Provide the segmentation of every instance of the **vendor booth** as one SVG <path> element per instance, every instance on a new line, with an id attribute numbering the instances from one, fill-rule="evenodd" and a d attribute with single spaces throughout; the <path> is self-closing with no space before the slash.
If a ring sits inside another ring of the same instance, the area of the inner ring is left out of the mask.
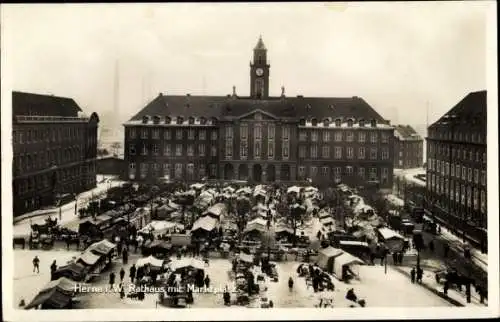
<path id="1" fill-rule="evenodd" d="M 359 265 L 364 265 L 364 261 L 346 252 L 345 252 L 340 255 L 335 257 L 333 260 L 333 272 L 338 279 L 347 282 L 352 279 L 359 278 L 359 271 L 358 269 Z"/>
<path id="2" fill-rule="evenodd" d="M 319 250 L 318 255 L 316 262 L 317 263 L 319 267 L 328 272 L 333 272 L 334 268 L 334 262 L 335 258 L 343 254 L 344 252 L 343 250 L 335 248 L 330 246 L 331 247 L 324 248 Z"/>
<path id="3" fill-rule="evenodd" d="M 378 232 L 379 241 L 383 242 L 387 248 L 390 252 L 399 252 L 403 250 L 405 238 L 393 230 L 392 230 L 388 228 L 380 228 L 379 227 Z"/>

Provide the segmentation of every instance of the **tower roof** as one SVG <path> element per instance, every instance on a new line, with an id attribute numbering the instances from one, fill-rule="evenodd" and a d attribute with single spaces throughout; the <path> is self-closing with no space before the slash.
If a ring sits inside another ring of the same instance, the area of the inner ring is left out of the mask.
<path id="1" fill-rule="evenodd" d="M 259 39 L 257 44 L 255 48 L 253 49 L 256 50 L 266 50 L 266 48 L 263 42 L 262 37 L 263 36 L 259 36 Z"/>

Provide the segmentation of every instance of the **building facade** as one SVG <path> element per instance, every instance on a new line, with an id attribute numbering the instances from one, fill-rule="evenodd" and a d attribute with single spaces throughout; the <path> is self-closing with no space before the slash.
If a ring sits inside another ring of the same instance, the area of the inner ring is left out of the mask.
<path id="1" fill-rule="evenodd" d="M 394 168 L 406 169 L 413 168 L 419 168 L 423 166 L 423 139 L 410 125 L 395 125 L 394 152 Z"/>
<path id="2" fill-rule="evenodd" d="M 95 187 L 96 183 L 97 130 L 99 120 L 97 114 L 93 113 L 90 117 L 82 116 L 82 110 L 73 99 L 61 97 L 20 92 L 13 92 L 13 126 L 12 130 L 13 150 L 13 199 L 15 216 L 47 206 L 55 204 L 58 198 L 67 194 L 77 194 Z"/>
<path id="3" fill-rule="evenodd" d="M 487 147 L 486 140 L 487 136 L 486 117 L 486 90 L 469 94 L 428 129 L 427 148 L 427 180 L 428 202 L 434 216 L 441 222 L 457 232 L 465 235 L 480 244 L 485 244 L 487 240 Z"/>
<path id="4" fill-rule="evenodd" d="M 310 179 L 317 182 L 342 182 L 355 185 L 362 185 L 368 182 L 379 184 L 383 188 L 392 188 L 394 143 L 394 128 L 360 97 L 339 98 L 287 97 L 283 87 L 280 97 L 269 97 L 269 81 L 270 69 L 264 44 L 260 38 L 250 64 L 250 96 L 239 97 L 234 86 L 232 95 L 222 96 L 175 96 L 160 94 L 125 124 L 125 160 L 128 166 L 128 179 L 144 181 L 166 176 L 177 179 L 198 180 L 204 177 L 231 180 L 248 180 L 258 182 L 293 181 Z"/>

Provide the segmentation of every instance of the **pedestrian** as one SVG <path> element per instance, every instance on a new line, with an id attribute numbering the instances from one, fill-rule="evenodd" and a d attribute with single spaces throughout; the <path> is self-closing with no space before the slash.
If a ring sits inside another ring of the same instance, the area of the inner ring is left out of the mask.
<path id="1" fill-rule="evenodd" d="M 37 271 L 38 274 L 39 272 L 39 265 L 40 261 L 38 257 L 39 256 L 35 256 L 33 260 L 33 272 Z"/>
<path id="2" fill-rule="evenodd" d="M 206 288 L 209 288 L 210 283 L 210 279 L 208 275 L 207 274 L 204 280 L 204 283 Z"/>
<path id="3" fill-rule="evenodd" d="M 120 297 L 120 299 L 123 299 L 125 297 L 125 293 L 124 288 L 122 283 L 119 284 L 120 293 L 119 291 Z"/>
<path id="4" fill-rule="evenodd" d="M 393 252 L 392 254 L 393 260 L 394 265 L 397 265 L 398 263 L 398 254 L 397 252 Z"/>
<path id="5" fill-rule="evenodd" d="M 125 274 L 124 268 L 122 267 L 119 273 L 120 277 L 120 282 L 124 282 L 123 281 Z"/>
<path id="6" fill-rule="evenodd" d="M 112 288 L 115 282 L 115 273 L 113 272 L 111 272 L 109 279 L 110 288 L 111 286 Z"/>
<path id="7" fill-rule="evenodd" d="M 402 265 L 403 263 L 404 254 L 405 253 L 402 252 L 398 253 L 398 259 L 399 265 Z"/>
<path id="8" fill-rule="evenodd" d="M 128 262 L 128 252 L 126 248 L 124 249 L 123 250 L 122 256 L 123 262 L 123 264 L 127 264 Z"/>
<path id="9" fill-rule="evenodd" d="M 469 283 L 466 284 L 466 289 L 465 294 L 466 292 L 466 297 L 467 303 L 471 303 L 471 287 Z"/>
<path id="10" fill-rule="evenodd" d="M 423 274 L 423 270 L 419 265 L 417 268 L 417 273 L 416 271 L 417 279 L 416 277 L 417 283 L 421 284 L 422 282 Z"/>
<path id="11" fill-rule="evenodd" d="M 444 286 L 443 291 L 444 295 L 447 295 L 449 287 L 449 282 L 447 279 L 444 283 Z"/>
<path id="12" fill-rule="evenodd" d="M 415 268 L 412 268 L 411 272 L 410 273 L 411 279 L 411 283 L 415 283 L 416 272 Z"/>
<path id="13" fill-rule="evenodd" d="M 132 266 L 133 267 L 131 267 L 129 272 L 130 272 L 129 276 L 132 283 L 134 282 L 134 280 L 136 272 L 136 267 L 134 263 Z"/>
<path id="14" fill-rule="evenodd" d="M 67 250 L 69 250 L 71 241 L 69 234 L 68 236 L 66 236 L 65 240 L 66 242 Z"/>
<path id="15" fill-rule="evenodd" d="M 54 276 L 55 278 L 55 273 L 57 269 L 56 261 L 55 259 L 50 267 L 51 275 L 51 281 L 55 279 Z"/>

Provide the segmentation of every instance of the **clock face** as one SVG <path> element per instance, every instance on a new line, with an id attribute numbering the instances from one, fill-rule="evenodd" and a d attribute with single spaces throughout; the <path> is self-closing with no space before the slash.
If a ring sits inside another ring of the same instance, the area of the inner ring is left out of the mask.
<path id="1" fill-rule="evenodd" d="M 257 76 L 262 76 L 264 72 L 262 68 L 257 68 L 256 71 Z"/>

